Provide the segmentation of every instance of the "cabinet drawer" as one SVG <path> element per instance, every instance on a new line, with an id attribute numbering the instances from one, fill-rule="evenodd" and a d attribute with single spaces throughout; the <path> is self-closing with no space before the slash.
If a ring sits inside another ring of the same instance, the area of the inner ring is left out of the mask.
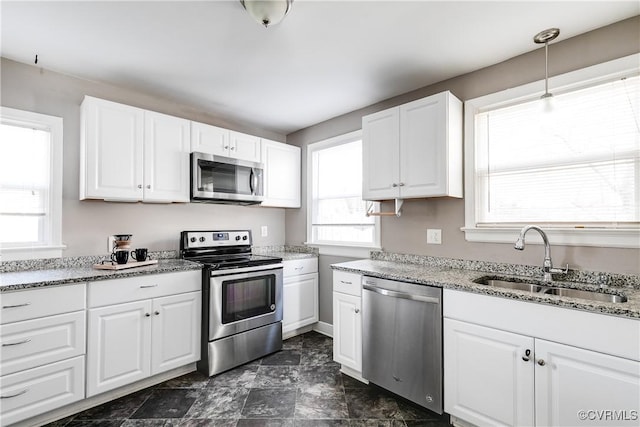
<path id="1" fill-rule="evenodd" d="M 313 273 L 318 271 L 318 260 L 315 256 L 314 258 L 309 258 L 294 260 L 287 260 L 283 262 L 283 277 Z"/>
<path id="2" fill-rule="evenodd" d="M 0 323 L 3 324 L 46 316 L 81 310 L 85 310 L 85 283 L 64 286 L 36 288 L 20 291 L 4 293 L 0 294 L 1 299 L 0 308 Z"/>
<path id="3" fill-rule="evenodd" d="M 85 311 L 70 313 L 8 324 L 0 326 L 0 375 L 5 375 L 84 354 L 85 344 Z"/>
<path id="4" fill-rule="evenodd" d="M 333 270 L 333 292 L 339 292 L 344 293 L 356 296 L 361 296 L 362 289 L 361 288 L 361 275 L 359 274 L 336 270 Z"/>
<path id="5" fill-rule="evenodd" d="M 0 395 L 2 399 L 2 404 L 0 412 L 3 425 L 8 425 L 46 412 L 80 400 L 84 398 L 84 355 L 74 358 L 5 376 L 0 378 Z"/>
<path id="6" fill-rule="evenodd" d="M 90 308 L 134 301 L 176 294 L 201 290 L 202 274 L 200 270 L 149 275 L 95 282 L 89 283 L 88 298 L 88 304 Z"/>

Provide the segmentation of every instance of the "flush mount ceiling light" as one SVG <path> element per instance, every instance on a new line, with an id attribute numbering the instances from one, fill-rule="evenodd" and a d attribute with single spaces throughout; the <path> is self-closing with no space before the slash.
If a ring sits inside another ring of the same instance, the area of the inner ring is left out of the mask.
<path id="1" fill-rule="evenodd" d="M 545 44 L 545 93 L 541 97 L 544 103 L 544 109 L 549 112 L 552 108 L 551 99 L 553 96 L 548 89 L 548 43 L 553 40 L 557 38 L 560 32 L 559 28 L 551 28 L 542 31 L 535 35 L 533 39 L 536 44 Z"/>
<path id="2" fill-rule="evenodd" d="M 240 2 L 245 9 L 253 18 L 255 20 L 266 28 L 272 25 L 279 23 L 287 14 L 291 8 L 293 0 L 240 0 Z"/>

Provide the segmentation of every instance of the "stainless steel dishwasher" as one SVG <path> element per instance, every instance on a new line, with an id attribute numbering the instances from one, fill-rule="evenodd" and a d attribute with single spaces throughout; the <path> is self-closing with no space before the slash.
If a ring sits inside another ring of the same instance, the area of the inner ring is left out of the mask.
<path id="1" fill-rule="evenodd" d="M 443 412 L 442 345 L 442 288 L 433 287 L 363 276 L 363 377 L 371 382 L 439 414 Z"/>

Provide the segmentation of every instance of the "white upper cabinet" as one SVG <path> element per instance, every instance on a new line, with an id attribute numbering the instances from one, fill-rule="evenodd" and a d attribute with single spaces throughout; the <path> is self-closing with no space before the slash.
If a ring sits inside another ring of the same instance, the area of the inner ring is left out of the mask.
<path id="1" fill-rule="evenodd" d="M 301 205 L 301 151 L 299 147 L 278 142 L 262 139 L 262 160 L 265 166 L 264 177 L 264 188 L 265 198 L 261 206 L 293 208 L 299 208 Z"/>
<path id="2" fill-rule="evenodd" d="M 144 121 L 144 201 L 151 202 L 165 202 L 169 201 L 180 202 L 186 202 L 190 201 L 189 186 L 189 179 L 190 175 L 189 166 L 190 122 L 187 120 L 145 110 Z"/>
<path id="3" fill-rule="evenodd" d="M 363 117 L 363 200 L 377 200 L 449 196 L 462 198 L 462 103 L 448 91 Z"/>
<path id="4" fill-rule="evenodd" d="M 199 152 L 228 157 L 243 160 L 257 162 L 261 162 L 261 145 L 259 137 L 254 136 L 198 122 L 191 122 L 191 152 Z"/>
<path id="5" fill-rule="evenodd" d="M 189 150 L 190 132 L 189 121 L 121 104 L 86 96 L 82 104 L 80 188 L 80 199 L 99 199 L 129 202 L 141 201 L 166 203 L 171 202 L 189 202 Z"/>

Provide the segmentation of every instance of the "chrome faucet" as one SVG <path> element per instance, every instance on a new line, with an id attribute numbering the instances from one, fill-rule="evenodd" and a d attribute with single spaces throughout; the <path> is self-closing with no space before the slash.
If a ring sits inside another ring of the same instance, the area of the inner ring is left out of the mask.
<path id="1" fill-rule="evenodd" d="M 514 246 L 515 250 L 524 250 L 525 246 L 525 236 L 528 231 L 534 229 L 532 230 L 538 231 L 542 238 L 545 248 L 545 252 L 543 264 L 544 282 L 553 282 L 552 274 L 557 273 L 567 274 L 569 268 L 567 264 L 564 270 L 560 268 L 554 268 L 551 258 L 551 253 L 549 241 L 545 232 L 540 227 L 532 225 L 527 225 L 522 228 L 518 238 Z"/>

